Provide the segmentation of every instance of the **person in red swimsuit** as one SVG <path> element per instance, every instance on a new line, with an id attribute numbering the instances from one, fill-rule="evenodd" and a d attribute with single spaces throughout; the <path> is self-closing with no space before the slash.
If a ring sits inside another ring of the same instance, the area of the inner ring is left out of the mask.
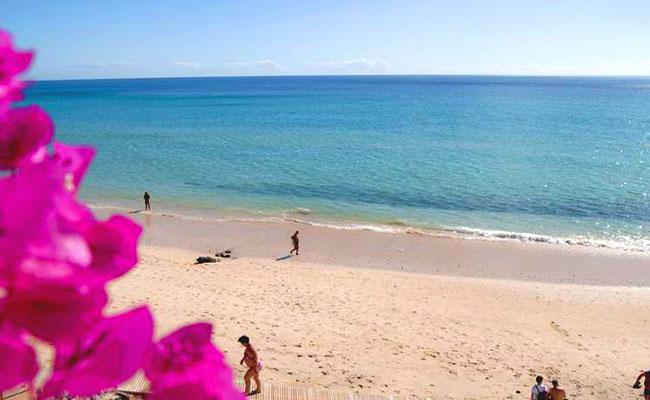
<path id="1" fill-rule="evenodd" d="M 241 336 L 238 341 L 245 349 L 243 357 L 239 364 L 241 365 L 245 364 L 248 368 L 248 369 L 244 376 L 245 388 L 245 395 L 254 395 L 261 392 L 261 383 L 259 377 L 259 372 L 261 368 L 261 363 L 256 352 L 250 343 L 250 339 L 246 336 Z M 256 389 L 251 392 L 251 378 L 256 382 Z"/>

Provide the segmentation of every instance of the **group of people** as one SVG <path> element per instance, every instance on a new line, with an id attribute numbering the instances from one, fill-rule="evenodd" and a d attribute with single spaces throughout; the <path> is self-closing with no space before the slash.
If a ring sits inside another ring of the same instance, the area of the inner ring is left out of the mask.
<path id="1" fill-rule="evenodd" d="M 557 380 L 551 380 L 552 387 L 548 388 L 543 382 L 543 376 L 536 376 L 536 383 L 532 386 L 531 391 L 531 400 L 566 400 L 566 393 L 564 389 L 560 388 Z"/>
<path id="2" fill-rule="evenodd" d="M 543 376 L 536 376 L 536 383 L 532 386 L 530 400 L 566 400 L 566 393 L 564 389 L 560 388 L 557 380 L 551 380 L 552 386 L 550 389 L 543 383 Z M 650 400 L 650 369 L 640 374 L 633 385 L 633 388 L 638 389 L 643 386 L 644 391 L 643 392 L 644 400 Z M 644 381 L 642 386 L 641 379 L 645 380 Z"/>

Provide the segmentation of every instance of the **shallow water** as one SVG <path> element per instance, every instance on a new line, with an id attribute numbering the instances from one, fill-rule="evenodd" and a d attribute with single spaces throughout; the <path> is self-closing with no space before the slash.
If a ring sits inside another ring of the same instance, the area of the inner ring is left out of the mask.
<path id="1" fill-rule="evenodd" d="M 93 203 L 140 205 L 142 192 L 150 191 L 153 202 L 184 210 L 200 209 L 203 215 L 215 214 L 286 218 L 347 227 L 386 227 L 394 229 L 445 230 L 483 237 L 582 243 L 650 251 L 650 79 L 396 76 L 392 77 L 299 77 L 159 79 L 37 82 L 28 92 L 28 102 L 40 102 L 56 119 L 59 140 L 92 144 L 100 150 L 82 194 Z"/>

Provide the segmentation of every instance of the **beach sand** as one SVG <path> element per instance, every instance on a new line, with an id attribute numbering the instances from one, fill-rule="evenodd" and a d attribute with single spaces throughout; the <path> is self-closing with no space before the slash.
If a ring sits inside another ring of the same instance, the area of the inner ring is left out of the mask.
<path id="1" fill-rule="evenodd" d="M 650 287 L 650 258 L 644 255 L 557 245 L 437 238 L 414 235 L 326 229 L 285 223 L 205 222 L 138 213 L 135 217 L 145 226 L 138 267 L 111 286 L 111 313 L 148 302 L 157 316 L 157 335 L 162 335 L 181 325 L 195 321 L 211 321 L 215 327 L 214 340 L 225 352 L 240 377 L 244 371 L 238 364 L 242 351 L 236 340 L 241 334 L 249 335 L 265 363 L 262 381 L 333 389 L 412 395 L 441 399 L 506 399 L 527 398 L 536 374 L 559 379 L 571 399 L 614 399 L 639 397 L 630 387 L 640 370 L 649 366 L 650 352 L 648 345 Z M 196 257 L 231 248 L 236 258 L 213 264 L 192 265 Z M 276 261 L 290 250 L 289 237 L 297 227 L 302 232 L 301 256 Z"/>

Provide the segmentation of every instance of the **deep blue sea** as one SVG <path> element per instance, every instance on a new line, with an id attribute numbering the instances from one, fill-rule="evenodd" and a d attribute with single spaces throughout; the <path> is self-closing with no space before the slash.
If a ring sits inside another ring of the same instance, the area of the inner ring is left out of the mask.
<path id="1" fill-rule="evenodd" d="M 351 229 L 414 230 L 435 234 L 454 233 L 475 237 L 566 242 L 650 251 L 650 79 L 411 76 L 360 77 L 279 77 L 104 80 L 36 82 L 28 92 L 28 103 L 39 102 L 55 119 L 59 141 L 94 145 L 99 153 L 86 181 L 83 196 L 95 205 L 117 205 L 132 209 L 141 208 L 142 192 L 150 191 L 155 209 L 202 217 L 290 219 Z"/>

